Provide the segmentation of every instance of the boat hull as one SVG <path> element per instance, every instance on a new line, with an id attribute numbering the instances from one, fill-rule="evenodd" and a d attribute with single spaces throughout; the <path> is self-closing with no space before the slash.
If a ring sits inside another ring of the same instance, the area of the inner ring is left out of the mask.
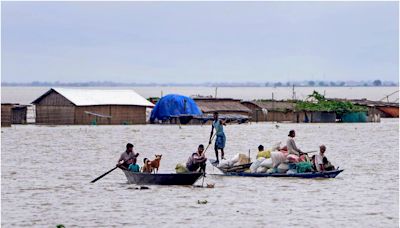
<path id="1" fill-rule="evenodd" d="M 126 170 L 122 170 L 124 173 L 127 179 L 129 184 L 146 185 L 192 185 L 199 179 L 202 174 L 203 173 L 193 173 L 171 174 L 155 174 L 143 173 L 131 172 Z"/>
<path id="2" fill-rule="evenodd" d="M 228 176 L 232 176 L 253 177 L 289 177 L 310 178 L 334 178 L 338 175 L 345 170 L 341 169 L 343 170 L 337 170 L 321 172 L 298 173 L 289 174 L 283 173 L 257 173 L 237 172 L 228 172 L 221 175 Z"/>

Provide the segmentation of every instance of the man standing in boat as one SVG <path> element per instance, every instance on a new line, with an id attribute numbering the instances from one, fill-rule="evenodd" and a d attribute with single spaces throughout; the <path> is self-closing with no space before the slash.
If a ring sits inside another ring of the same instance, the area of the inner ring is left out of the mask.
<path id="1" fill-rule="evenodd" d="M 137 158 L 139 155 L 139 153 L 135 153 L 133 150 L 133 144 L 129 143 L 126 146 L 126 151 L 122 153 L 118 161 L 118 162 L 117 166 L 121 166 L 122 167 L 128 169 L 129 165 L 132 164 L 136 164 L 137 160 Z"/>
<path id="2" fill-rule="evenodd" d="M 293 154 L 299 156 L 303 154 L 303 152 L 297 147 L 295 141 L 294 142 L 295 135 L 295 131 L 291 129 L 288 135 L 287 146 L 288 152 L 289 154 Z"/>
<path id="3" fill-rule="evenodd" d="M 221 160 L 224 159 L 224 150 L 226 139 L 223 128 L 223 125 L 226 125 L 225 121 L 219 119 L 218 116 L 218 112 L 214 112 L 214 119 L 212 123 L 212 127 L 210 136 L 209 143 L 210 145 L 212 142 L 212 136 L 213 138 L 214 128 L 216 131 L 216 137 L 215 144 L 214 148 L 216 157 L 216 163 L 219 163 L 219 159 L 218 152 L 219 148 L 221 151 Z"/>

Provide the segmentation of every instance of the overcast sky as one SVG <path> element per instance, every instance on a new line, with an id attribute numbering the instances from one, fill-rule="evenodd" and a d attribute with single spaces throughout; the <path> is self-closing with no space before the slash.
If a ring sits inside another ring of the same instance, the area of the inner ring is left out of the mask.
<path id="1" fill-rule="evenodd" d="M 171 2 L 1 2 L 2 36 L 2 82 L 54 81 L 71 82 L 96 81 L 135 82 L 139 83 L 154 82 L 198 83 L 203 82 L 252 82 L 306 80 L 371 80 L 378 79 L 398 81 L 398 64 L 399 14 L 397 2 Z"/>

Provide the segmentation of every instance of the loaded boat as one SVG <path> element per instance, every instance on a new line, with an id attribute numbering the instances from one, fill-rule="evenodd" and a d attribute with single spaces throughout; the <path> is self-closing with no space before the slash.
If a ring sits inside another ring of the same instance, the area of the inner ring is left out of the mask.
<path id="1" fill-rule="evenodd" d="M 239 165 L 224 169 L 225 168 L 220 168 L 216 165 L 219 165 L 214 161 L 216 160 L 209 159 L 212 165 L 221 171 L 223 176 L 231 176 L 254 177 L 289 177 L 312 178 L 334 178 L 341 173 L 345 169 L 338 169 L 330 171 L 318 172 L 293 173 L 288 174 L 286 173 L 256 173 L 246 172 L 246 170 L 248 170 L 252 163 L 250 163 Z"/>
<path id="2" fill-rule="evenodd" d="M 127 179 L 129 184 L 146 185 L 192 185 L 201 177 L 203 173 L 197 172 L 185 173 L 175 174 L 173 173 L 169 174 L 165 173 L 159 174 L 160 173 L 155 174 L 147 173 L 133 172 L 126 170 L 122 169 Z"/>

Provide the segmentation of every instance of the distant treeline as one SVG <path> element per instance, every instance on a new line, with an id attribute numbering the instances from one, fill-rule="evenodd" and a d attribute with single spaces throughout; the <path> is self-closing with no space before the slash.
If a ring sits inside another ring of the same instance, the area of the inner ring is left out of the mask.
<path id="1" fill-rule="evenodd" d="M 188 87 L 192 86 L 213 87 L 293 87 L 291 86 L 300 87 L 357 87 L 380 86 L 399 86 L 398 82 L 376 80 L 372 81 L 311 81 L 281 82 L 266 82 L 262 83 L 252 82 L 238 82 L 232 83 L 226 82 L 212 83 L 214 82 L 198 83 L 122 83 L 107 81 L 100 81 L 78 82 L 45 82 L 35 81 L 26 83 L 4 82 L 1 83 L 2 86 L 24 86 L 47 87 L 116 87 L 142 87 L 169 86 L 179 86 Z"/>

